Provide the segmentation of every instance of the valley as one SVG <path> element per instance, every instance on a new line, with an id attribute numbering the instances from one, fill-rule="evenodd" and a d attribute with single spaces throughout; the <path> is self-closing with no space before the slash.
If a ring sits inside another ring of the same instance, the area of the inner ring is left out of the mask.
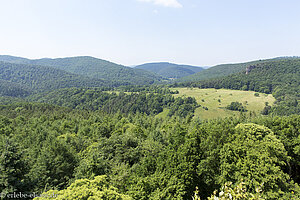
<path id="1" fill-rule="evenodd" d="M 300 51 L 299 0 L 277 1 L 258 1 L 142 0 L 93 0 L 89 1 L 29 0 L 7 1 L 0 3 L 0 169 L 0 200 L 300 200 Z"/>
<path id="2" fill-rule="evenodd" d="M 91 198 L 134 200 L 149 199 L 217 199 L 217 191 L 228 192 L 232 195 L 243 195 L 248 199 L 253 196 L 257 199 L 300 199 L 300 177 L 298 172 L 300 153 L 299 133 L 300 127 L 300 58 L 269 59 L 243 63 L 219 65 L 206 69 L 190 66 L 165 63 L 152 63 L 142 66 L 143 69 L 130 68 L 93 57 L 73 57 L 54 59 L 29 59 L 11 56 L 0 56 L 0 154 L 0 175 L 5 178 L 0 180 L 0 190 L 9 195 L 16 191 L 28 193 L 56 194 L 59 199 L 81 200 Z M 33 200 L 47 200 L 42 197 L 37 197 Z M 240 187 L 248 188 L 241 192 Z"/>

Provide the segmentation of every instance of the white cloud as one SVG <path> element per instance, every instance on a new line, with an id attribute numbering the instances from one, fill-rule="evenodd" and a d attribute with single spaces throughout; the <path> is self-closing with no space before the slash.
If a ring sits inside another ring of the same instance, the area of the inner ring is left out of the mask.
<path id="1" fill-rule="evenodd" d="M 156 4 L 154 5 L 159 5 L 167 7 L 180 8 L 184 7 L 181 5 L 183 4 L 181 4 L 176 0 L 139 0 L 137 1 L 144 2 L 150 2 Z"/>

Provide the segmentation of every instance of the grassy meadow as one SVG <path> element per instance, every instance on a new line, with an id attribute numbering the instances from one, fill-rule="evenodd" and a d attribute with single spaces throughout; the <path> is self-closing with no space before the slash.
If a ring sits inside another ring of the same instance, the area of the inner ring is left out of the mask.
<path id="1" fill-rule="evenodd" d="M 232 90 L 224 89 L 210 89 L 188 88 L 170 88 L 175 91 L 178 90 L 180 94 L 174 94 L 175 97 L 184 96 L 195 97 L 197 101 L 202 107 L 197 108 L 195 112 L 195 117 L 199 117 L 201 119 L 207 119 L 220 118 L 232 116 L 238 116 L 241 114 L 237 111 L 231 111 L 224 108 L 231 103 L 237 101 L 241 103 L 245 106 L 248 111 L 247 114 L 251 111 L 256 113 L 258 116 L 263 109 L 265 105 L 265 101 L 269 103 L 269 105 L 273 105 L 275 98 L 271 94 L 267 94 L 259 93 L 259 96 L 253 95 L 257 92 L 249 91 Z M 203 108 L 206 106 L 207 110 Z"/>

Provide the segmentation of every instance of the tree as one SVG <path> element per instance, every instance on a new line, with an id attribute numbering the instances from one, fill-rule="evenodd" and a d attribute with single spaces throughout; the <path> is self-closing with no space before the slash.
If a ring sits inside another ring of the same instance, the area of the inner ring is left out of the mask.
<path id="1" fill-rule="evenodd" d="M 50 196 L 51 198 L 55 197 L 55 199 L 60 200 L 66 200 L 64 199 L 73 200 L 85 200 L 89 199 L 100 200 L 129 200 L 133 199 L 130 196 L 118 193 L 116 189 L 110 185 L 107 177 L 103 175 L 104 176 L 100 176 L 94 177 L 96 178 L 92 180 L 86 179 L 81 179 L 77 180 L 73 183 L 66 189 L 58 191 L 56 190 L 49 190 L 48 192 L 44 193 L 39 197 L 35 198 L 35 200 L 48 200 Z"/>
<path id="2" fill-rule="evenodd" d="M 231 104 L 226 107 L 227 109 L 235 111 L 245 112 L 248 110 L 241 104 L 243 103 L 235 102 L 231 102 Z"/>
<path id="3" fill-rule="evenodd" d="M 232 141 L 224 145 L 220 153 L 220 166 L 221 174 L 219 178 L 219 183 L 224 184 L 229 181 L 237 183 L 242 179 L 246 179 L 246 186 L 253 194 L 259 186 L 262 190 L 263 197 L 270 199 L 275 199 L 282 198 L 289 199 L 292 191 L 296 190 L 299 196 L 299 190 L 287 174 L 283 172 L 282 167 L 285 166 L 289 158 L 282 142 L 278 139 L 276 137 L 272 131 L 266 127 L 249 123 L 251 124 L 240 124 L 236 126 L 236 133 L 232 137 Z"/>
<path id="4" fill-rule="evenodd" d="M 24 178 L 26 173 L 25 168 L 26 170 L 25 165 L 22 159 L 21 153 L 19 152 L 18 148 L 13 142 L 13 141 L 6 136 L 0 135 L 0 191 L 3 193 L 10 193 L 14 192 L 23 191 L 25 185 Z"/>
<path id="5" fill-rule="evenodd" d="M 73 172 L 78 162 L 76 155 L 72 148 L 64 143 L 62 140 L 57 139 L 51 135 L 44 141 L 44 146 L 42 147 L 34 165 L 31 168 L 29 175 L 31 179 L 31 182 L 37 190 L 41 190 L 41 188 L 48 189 L 44 187 L 53 188 L 60 188 L 58 189 L 64 188 L 73 177 Z"/>
<path id="6" fill-rule="evenodd" d="M 261 191 L 261 189 L 260 188 L 256 188 L 255 193 L 252 193 L 248 191 L 246 185 L 248 185 L 244 182 L 242 181 L 234 187 L 231 182 L 228 182 L 223 185 L 218 195 L 216 190 L 212 196 L 207 199 L 210 200 L 229 200 L 227 199 L 236 200 L 264 200 L 264 198 L 262 198 L 260 193 Z"/>

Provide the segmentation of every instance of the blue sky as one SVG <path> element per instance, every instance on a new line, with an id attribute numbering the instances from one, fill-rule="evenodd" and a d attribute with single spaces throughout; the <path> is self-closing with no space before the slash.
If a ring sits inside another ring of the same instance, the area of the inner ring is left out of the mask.
<path id="1" fill-rule="evenodd" d="M 165 61 L 203 66 L 209 66 L 224 63 L 230 63 L 282 56 L 300 56 L 300 0 L 294 0 L 2 0 L 0 4 L 0 54 L 6 54 L 31 58 L 76 56 L 81 55 L 89 55 L 125 65 L 134 65 L 148 62 Z"/>

